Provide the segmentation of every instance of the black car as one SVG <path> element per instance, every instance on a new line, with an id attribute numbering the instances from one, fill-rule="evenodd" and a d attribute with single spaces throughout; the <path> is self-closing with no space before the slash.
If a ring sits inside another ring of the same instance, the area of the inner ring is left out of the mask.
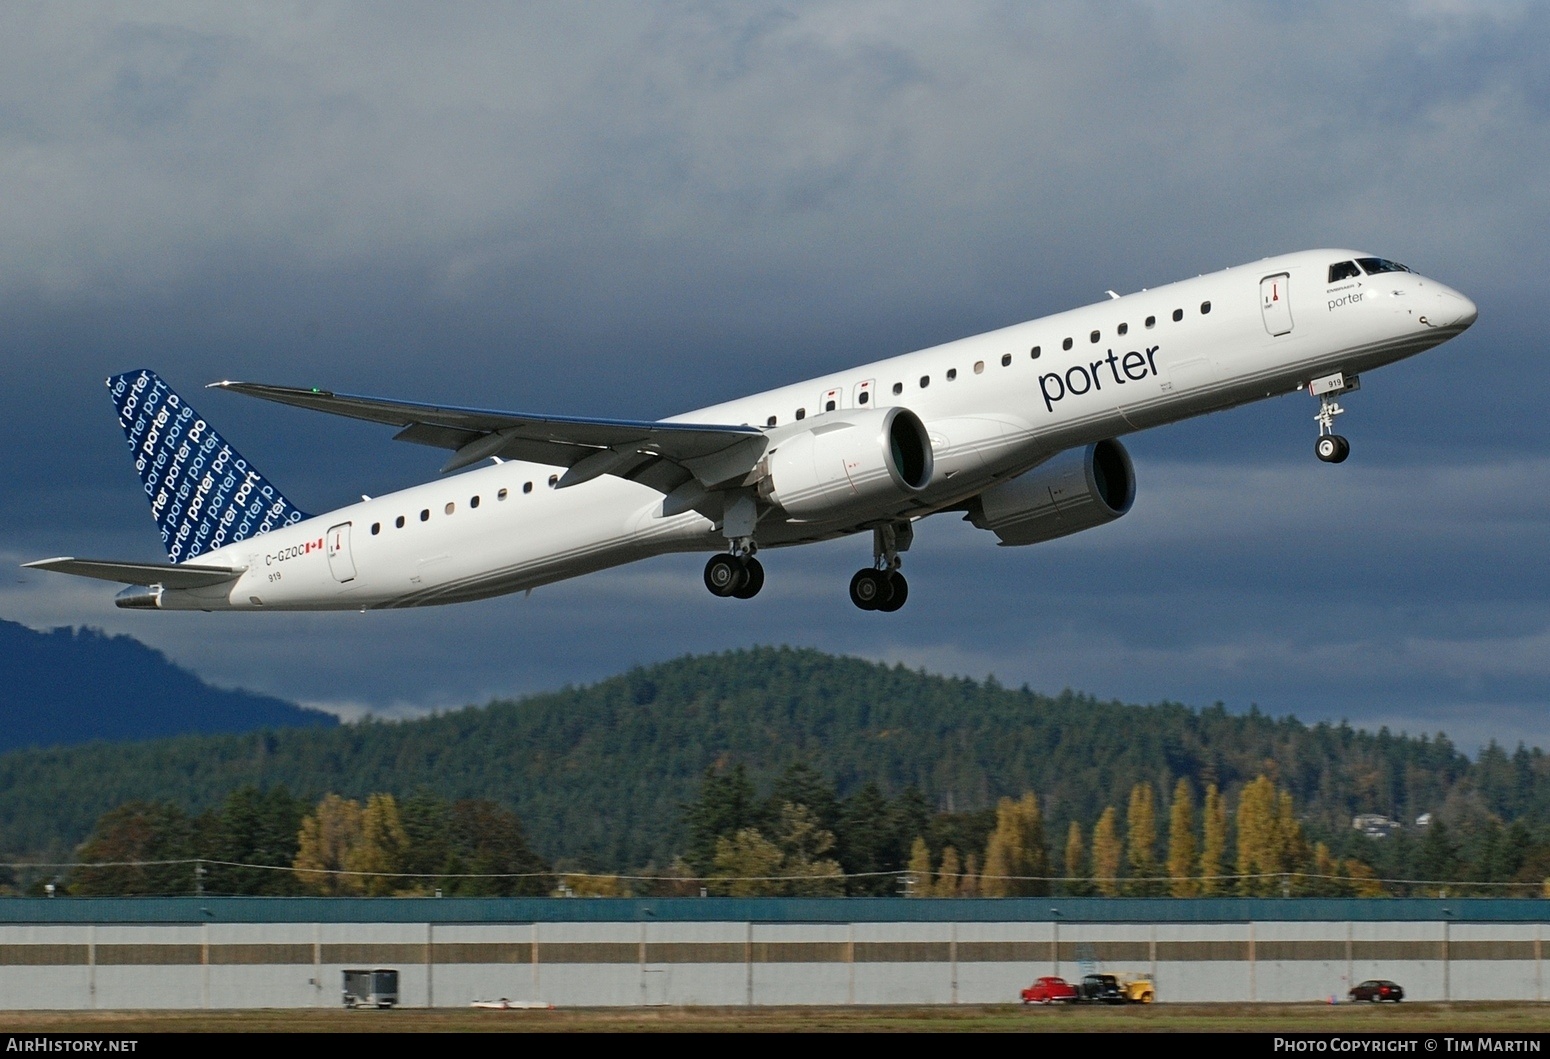
<path id="1" fill-rule="evenodd" d="M 1078 986 L 1076 1000 L 1080 1002 L 1094 1002 L 1116 1004 L 1125 1003 L 1125 997 L 1114 975 L 1102 974 L 1089 974 L 1084 977 Z"/>
<path id="2" fill-rule="evenodd" d="M 1386 1000 L 1396 1002 L 1403 1000 L 1404 991 L 1397 983 L 1387 980 L 1367 980 L 1352 988 L 1349 992 L 1350 1001 L 1367 1001 L 1376 1003 Z"/>

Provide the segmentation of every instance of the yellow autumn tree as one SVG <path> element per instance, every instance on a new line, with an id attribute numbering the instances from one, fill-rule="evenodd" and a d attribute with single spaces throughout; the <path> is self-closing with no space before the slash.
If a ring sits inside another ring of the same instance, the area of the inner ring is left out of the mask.
<path id="1" fill-rule="evenodd" d="M 1181 777 L 1175 785 L 1170 815 L 1168 865 L 1169 891 L 1172 896 L 1182 898 L 1194 897 L 1198 893 L 1199 884 L 1193 873 L 1196 865 L 1196 846 L 1194 812 L 1192 789 L 1187 779 Z"/>
<path id="2" fill-rule="evenodd" d="M 303 819 L 298 835 L 298 851 L 293 862 L 293 870 L 304 888 L 314 893 L 332 896 L 361 892 L 355 877 L 336 874 L 349 870 L 347 862 L 351 851 L 359 841 L 362 829 L 362 808 L 358 802 L 330 793 L 321 800 L 314 812 Z"/>
<path id="3" fill-rule="evenodd" d="M 1198 892 L 1203 896 L 1215 896 L 1226 890 L 1222 876 L 1225 862 L 1227 842 L 1227 814 L 1226 801 L 1214 782 L 1207 787 L 1202 814 L 1202 842 L 1200 859 Z"/>
<path id="4" fill-rule="evenodd" d="M 997 824 L 987 843 L 981 886 L 982 896 L 1034 896 L 1048 893 L 1048 865 L 1044 839 L 1042 818 L 1036 796 L 1030 791 L 1014 802 L 1011 798 L 1001 798 L 997 808 Z"/>
<path id="5" fill-rule="evenodd" d="M 394 876 L 402 870 L 409 844 L 408 837 L 402 824 L 395 799 L 389 794 L 371 794 L 361 815 L 359 837 L 346 853 L 344 862 L 348 870 L 359 874 L 351 880 L 352 890 L 371 896 L 392 895 L 402 882 Z"/>
<path id="6" fill-rule="evenodd" d="M 770 896 L 779 894 L 782 888 L 777 878 L 784 857 L 779 848 L 753 827 L 737 830 L 731 837 L 723 835 L 717 839 L 712 873 L 707 881 L 712 892 L 733 897 Z"/>
<path id="7" fill-rule="evenodd" d="M 978 856 L 971 851 L 966 858 L 958 895 L 962 897 L 975 897 L 980 896 L 980 868 Z"/>
<path id="8" fill-rule="evenodd" d="M 957 897 L 964 882 L 959 854 L 955 847 L 948 845 L 943 850 L 940 868 L 934 888 L 934 895 L 940 897 Z"/>
<path id="9" fill-rule="evenodd" d="M 1092 873 L 1094 885 L 1101 895 L 1111 897 L 1118 896 L 1120 889 L 1119 873 L 1122 851 L 1117 829 L 1117 812 L 1113 806 L 1105 808 L 1094 828 L 1092 843 Z"/>
<path id="10" fill-rule="evenodd" d="M 1157 831 L 1153 788 L 1149 782 L 1135 784 L 1131 790 L 1127 814 L 1127 858 L 1130 866 L 1132 882 L 1128 888 L 1130 892 L 1140 895 L 1151 895 L 1155 889 L 1154 881 L 1157 875 L 1156 850 Z"/>
<path id="11" fill-rule="evenodd" d="M 1236 868 L 1240 893 L 1246 896 L 1267 896 L 1272 894 L 1277 880 L 1269 877 L 1277 868 L 1277 800 L 1274 785 L 1268 777 L 1260 775 L 1241 792 L 1236 816 L 1237 842 Z"/>
<path id="12" fill-rule="evenodd" d="M 909 897 L 925 897 L 934 896 L 934 882 L 932 872 L 932 860 L 929 847 L 923 837 L 917 836 L 912 844 L 911 853 L 907 866 L 910 883 L 906 892 Z"/>
<path id="13" fill-rule="evenodd" d="M 1086 848 L 1080 823 L 1074 820 L 1069 823 L 1064 858 L 1065 893 L 1075 896 L 1084 896 L 1091 893 L 1092 887 L 1086 873 Z"/>

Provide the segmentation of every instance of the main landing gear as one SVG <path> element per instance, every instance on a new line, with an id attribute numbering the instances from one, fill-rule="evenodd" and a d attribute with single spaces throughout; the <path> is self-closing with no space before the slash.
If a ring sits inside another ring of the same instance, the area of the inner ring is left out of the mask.
<path id="1" fill-rule="evenodd" d="M 899 569 L 901 562 L 899 553 L 908 549 L 913 537 L 912 525 L 908 522 L 888 523 L 874 528 L 874 565 L 860 570 L 852 578 L 849 588 L 851 601 L 860 609 L 893 612 L 903 606 L 908 597 L 908 584 Z"/>
<path id="2" fill-rule="evenodd" d="M 748 599 L 756 595 L 764 585 L 765 577 L 763 567 L 750 551 L 747 555 L 731 554 L 717 554 L 707 562 L 704 573 L 705 586 L 716 596 Z"/>
<path id="3" fill-rule="evenodd" d="M 1336 464 L 1344 461 L 1350 453 L 1350 445 L 1347 439 L 1333 432 L 1334 418 L 1345 411 L 1334 398 L 1340 393 L 1360 389 L 1359 377 L 1355 375 L 1345 376 L 1341 373 L 1313 380 L 1308 385 L 1309 392 L 1320 399 L 1320 410 L 1314 417 L 1319 426 L 1320 434 L 1316 442 L 1315 453 L 1320 461 Z"/>

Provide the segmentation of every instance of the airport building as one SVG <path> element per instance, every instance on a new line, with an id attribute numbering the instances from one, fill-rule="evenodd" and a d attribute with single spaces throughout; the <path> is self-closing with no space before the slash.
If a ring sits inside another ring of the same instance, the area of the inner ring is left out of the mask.
<path id="1" fill-rule="evenodd" d="M 194 898 L 86 899 L 0 898 L 0 1009 L 182 1009 L 283 1008 L 339 1005 L 346 970 L 394 969 L 402 1007 L 456 1007 L 498 998 L 563 1006 L 906 1005 L 1016 1003 L 1021 989 L 1043 974 L 1078 980 L 1089 972 L 1151 977 L 1158 1002 L 1301 1002 L 1338 999 L 1366 978 L 1400 982 L 1407 1000 L 1545 1000 L 1544 944 L 1550 901 L 1511 899 L 740 899 Z"/>

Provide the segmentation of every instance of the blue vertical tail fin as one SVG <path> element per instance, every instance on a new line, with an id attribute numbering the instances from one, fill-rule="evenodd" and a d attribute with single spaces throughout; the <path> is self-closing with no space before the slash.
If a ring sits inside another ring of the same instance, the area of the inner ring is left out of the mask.
<path id="1" fill-rule="evenodd" d="M 107 382 L 167 552 L 174 563 L 188 561 L 203 553 L 310 517 L 293 505 L 219 435 L 155 373 L 144 369 L 110 377 Z"/>

